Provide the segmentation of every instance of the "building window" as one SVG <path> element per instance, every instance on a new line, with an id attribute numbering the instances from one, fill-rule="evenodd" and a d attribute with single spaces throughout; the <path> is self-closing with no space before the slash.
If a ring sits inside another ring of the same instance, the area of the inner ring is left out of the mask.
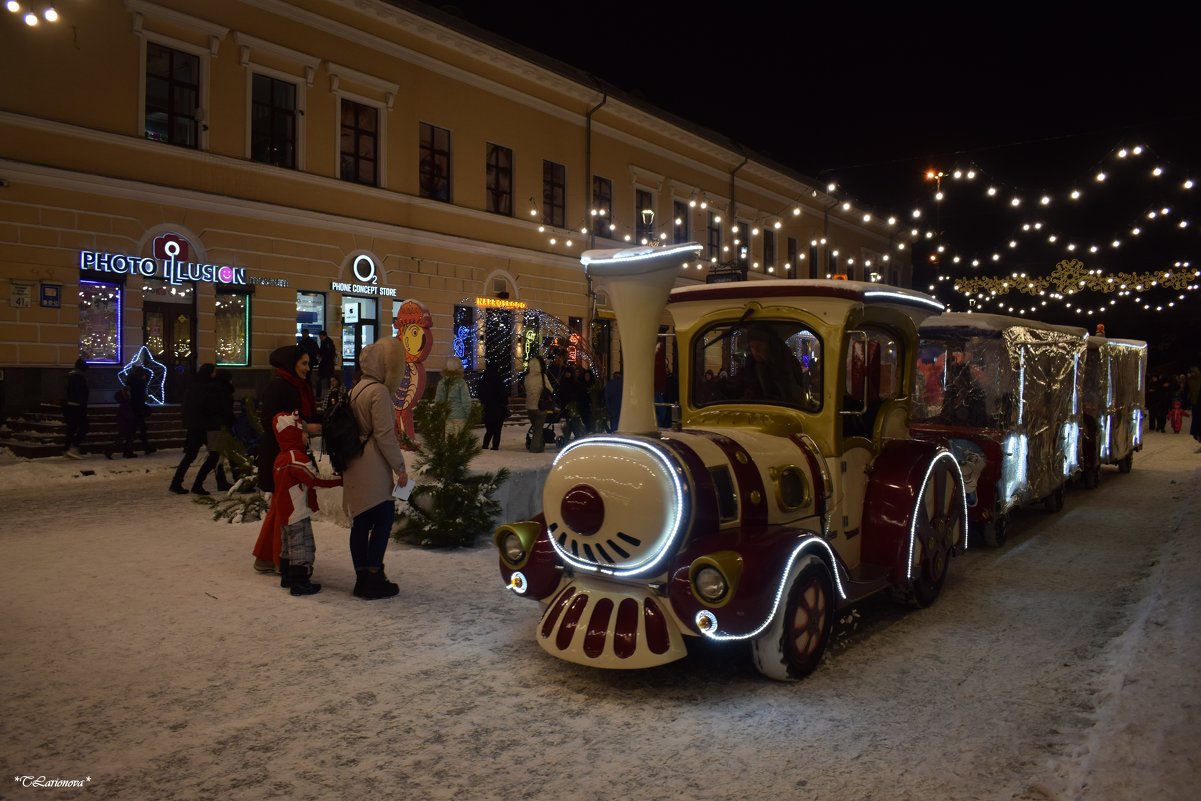
<path id="1" fill-rule="evenodd" d="M 295 84 L 266 75 L 254 74 L 252 86 L 251 137 L 251 158 L 255 161 L 294 170 L 296 163 L 297 105 L 297 90 Z"/>
<path id="2" fill-rule="evenodd" d="M 214 330 L 216 342 L 216 364 L 224 366 L 247 366 L 250 362 L 250 295 L 243 292 L 224 292 L 218 287 L 215 302 L 215 313 Z"/>
<path id="3" fill-rule="evenodd" d="M 776 258 L 776 236 L 774 230 L 769 230 L 765 229 L 763 232 L 763 252 L 764 268 L 767 273 L 774 273 Z"/>
<path id="4" fill-rule="evenodd" d="M 691 231 L 690 208 L 687 202 L 676 199 L 673 203 L 673 243 L 677 244 L 691 241 Z"/>
<path id="5" fill-rule="evenodd" d="M 151 42 L 147 42 L 146 69 L 145 136 L 149 139 L 192 148 L 198 148 L 198 112 L 200 104 L 200 57 Z"/>
<path id="6" fill-rule="evenodd" d="M 305 330 L 308 330 L 311 336 L 316 337 L 321 330 L 325 330 L 325 309 L 326 297 L 324 292 L 297 291 L 296 298 L 296 338 L 300 338 Z"/>
<path id="7" fill-rule="evenodd" d="M 487 211 L 508 216 L 513 215 L 513 153 L 510 148 L 488 143 L 486 155 L 487 163 L 487 184 L 486 189 Z"/>
<path id="8" fill-rule="evenodd" d="M 654 196 L 649 190 L 636 189 L 635 208 L 636 227 L 635 238 L 639 243 L 646 244 L 656 239 L 654 219 Z M 650 211 L 650 216 L 644 213 Z"/>
<path id="9" fill-rule="evenodd" d="M 87 362 L 97 364 L 119 364 L 121 352 L 121 324 L 122 288 L 120 284 L 80 280 L 79 285 L 79 336 L 80 354 Z"/>
<path id="10" fill-rule="evenodd" d="M 451 202 L 451 170 L 450 131 L 427 123 L 420 123 L 420 197 L 447 202 Z"/>
<path id="11" fill-rule="evenodd" d="M 544 224 L 565 228 L 566 208 L 565 166 L 544 159 L 543 166 L 543 220 Z"/>
<path id="12" fill-rule="evenodd" d="M 828 259 L 828 272 L 831 276 L 839 274 L 839 256 L 837 251 L 827 249 Z"/>
<path id="13" fill-rule="evenodd" d="M 372 186 L 378 185 L 378 136 L 378 109 L 341 97 L 340 146 L 340 177 L 344 180 Z"/>
<path id="14" fill-rule="evenodd" d="M 717 221 L 718 217 L 713 211 L 708 212 L 707 233 L 707 255 L 710 260 L 719 260 L 721 255 L 722 239 L 720 223 Z"/>
<path id="15" fill-rule="evenodd" d="M 612 230 L 613 187 L 610 179 L 594 176 L 592 180 L 592 210 L 594 214 L 592 222 L 594 235 L 611 238 Z"/>
<path id="16" fill-rule="evenodd" d="M 812 241 L 809 248 L 808 260 L 809 264 L 807 273 L 809 278 L 819 278 L 818 271 L 820 265 L 818 247 L 816 241 Z"/>
<path id="17" fill-rule="evenodd" d="M 798 243 L 795 237 L 789 237 L 787 240 L 787 277 L 792 278 L 800 275 L 798 259 L 799 258 Z"/>

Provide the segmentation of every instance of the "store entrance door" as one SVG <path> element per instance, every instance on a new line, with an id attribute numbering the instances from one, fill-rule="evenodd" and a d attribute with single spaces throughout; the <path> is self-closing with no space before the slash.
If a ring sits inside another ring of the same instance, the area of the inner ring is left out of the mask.
<path id="1" fill-rule="evenodd" d="M 195 315 L 190 305 L 144 301 L 143 308 L 143 341 L 155 360 L 166 366 L 165 403 L 180 403 L 189 378 L 196 370 L 194 339 Z"/>
<path id="2" fill-rule="evenodd" d="M 376 299 L 355 297 L 344 297 L 342 301 L 342 348 L 343 380 L 344 386 L 350 386 L 354 378 L 359 354 L 363 348 L 377 340 L 378 307 Z"/>

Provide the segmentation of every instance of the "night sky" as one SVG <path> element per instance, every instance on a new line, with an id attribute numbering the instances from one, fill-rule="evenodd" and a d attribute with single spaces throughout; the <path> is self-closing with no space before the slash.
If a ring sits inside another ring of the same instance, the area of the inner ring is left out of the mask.
<path id="1" fill-rule="evenodd" d="M 1185 178 L 1201 179 L 1201 70 L 1197 65 L 1201 10 L 1169 11 L 1166 3 L 1124 6 L 1119 13 L 1101 13 L 1099 5 L 1067 7 L 969 4 L 877 8 L 870 4 L 679 4 L 610 2 L 572 5 L 459 1 L 434 8 L 569 65 L 821 182 L 835 181 L 854 203 L 879 215 L 895 214 L 909 228 L 913 208 L 922 207 L 922 242 L 915 250 L 915 287 L 925 289 L 941 275 L 1047 274 L 1061 258 L 1080 258 L 1088 268 L 1134 272 L 1164 269 L 1182 260 L 1201 267 L 1201 188 L 1183 190 Z M 1164 289 L 1143 297 L 1166 310 L 1157 314 L 1123 298 L 1104 315 L 1110 335 L 1145 338 L 1164 351 L 1163 358 L 1195 360 L 1198 354 L 1190 324 L 1201 315 L 1201 292 L 1188 293 L 1185 302 Z M 1043 320 L 1093 326 L 1098 322 L 1055 301 L 1037 312 Z M 977 171 L 975 182 L 945 178 L 945 200 L 935 204 L 928 169 Z M 1143 145 L 1143 155 L 1117 159 L 1118 148 Z M 1098 308 L 1111 298 L 1090 292 L 1082 302 Z M 946 249 L 931 265 L 929 247 L 941 242 Z M 1015 306 L 1034 306 L 1033 298 L 1013 294 Z M 1072 188 L 1084 192 L 1079 202 L 1067 199 Z M 956 297 L 943 283 L 942 299 Z"/>

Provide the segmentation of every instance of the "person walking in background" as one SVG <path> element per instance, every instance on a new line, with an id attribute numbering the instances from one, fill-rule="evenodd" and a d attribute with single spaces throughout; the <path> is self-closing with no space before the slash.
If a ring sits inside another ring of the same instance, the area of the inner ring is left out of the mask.
<path id="1" fill-rule="evenodd" d="M 200 366 L 186 391 L 181 410 L 186 433 L 182 457 L 168 490 L 177 494 L 187 494 L 188 490 L 183 485 L 183 481 L 189 468 L 198 455 L 200 448 L 206 444 L 208 427 L 206 411 L 206 401 L 208 394 L 208 386 L 216 369 L 213 363 L 205 363 Z M 203 467 L 192 487 L 192 492 L 202 496 L 210 494 L 203 488 L 202 480 L 207 471 Z"/>
<path id="2" fill-rule="evenodd" d="M 1164 433 L 1172 397 L 1172 384 L 1170 378 L 1166 376 L 1152 375 L 1148 381 L 1146 399 L 1150 421 L 1150 430 Z"/>
<path id="3" fill-rule="evenodd" d="M 434 402 L 448 404 L 445 432 L 447 436 L 463 431 L 472 407 L 472 399 L 469 388 L 465 380 L 462 362 L 455 355 L 447 358 L 435 392 Z"/>
<path id="4" fill-rule="evenodd" d="M 384 568 L 384 559 L 395 513 L 395 490 L 408 483 L 406 463 L 397 434 L 392 399 L 404 374 L 405 348 L 396 337 L 386 337 L 361 350 L 358 360 L 362 376 L 350 393 L 348 399 L 360 431 L 366 438 L 362 452 L 348 462 L 343 475 L 343 499 L 345 510 L 352 520 L 349 538 L 349 547 L 356 578 L 353 596 L 369 600 L 395 596 L 399 591 L 398 584 L 388 581 Z"/>
<path id="5" fill-rule="evenodd" d="M 274 492 L 274 463 L 279 451 L 276 438 L 271 435 L 274 416 L 281 412 L 298 410 L 304 422 L 305 433 L 311 436 L 321 433 L 320 419 L 309 381 L 311 369 L 310 356 L 297 345 L 286 345 L 272 352 L 269 362 L 276 370 L 261 394 L 259 406 L 260 422 L 264 434 L 260 443 L 257 466 L 257 481 L 259 489 L 266 493 Z M 279 563 L 282 529 L 275 517 L 269 512 L 265 517 L 253 551 L 255 558 L 254 569 L 263 573 L 274 573 Z"/>
<path id="6" fill-rule="evenodd" d="M 148 394 L 147 387 L 150 376 L 149 372 L 143 365 L 135 368 L 130 372 L 127 385 L 129 392 L 131 405 L 136 421 L 136 425 L 146 456 L 153 453 L 157 450 L 149 444 L 147 421 L 151 411 L 148 401 Z"/>
<path id="7" fill-rule="evenodd" d="M 1189 369 L 1185 385 L 1186 399 L 1185 408 L 1191 411 L 1190 434 L 1196 441 L 1201 442 L 1201 368 L 1194 366 Z M 1197 452 L 1201 452 L 1200 446 Z"/>
<path id="8" fill-rule="evenodd" d="M 326 382 L 324 399 L 321 405 L 324 412 L 327 413 L 337 405 L 345 400 L 346 392 L 343 387 L 341 378 L 339 374 L 335 372 L 329 376 Z"/>
<path id="9" fill-rule="evenodd" d="M 317 371 L 319 386 L 319 401 L 324 401 L 324 397 L 330 390 L 330 381 L 336 374 L 336 351 L 334 343 L 325 330 L 320 330 L 319 339 Z"/>
<path id="10" fill-rule="evenodd" d="M 304 328 L 298 344 L 302 353 L 309 356 L 310 372 L 306 379 L 310 385 L 310 392 L 315 396 L 320 390 L 320 386 L 316 384 L 319 375 L 320 347 L 310 334 L 309 330 Z"/>
<path id="11" fill-rule="evenodd" d="M 137 429 L 137 417 L 132 404 L 130 388 L 126 385 L 122 387 L 114 393 L 113 397 L 118 406 L 116 414 L 116 437 L 114 445 L 105 450 L 105 458 L 112 460 L 114 451 L 121 450 L 123 458 L 136 458 L 137 454 L 133 450 L 133 439 Z"/>
<path id="12" fill-rule="evenodd" d="M 63 405 L 64 422 L 66 426 L 65 455 L 71 458 L 81 459 L 83 455 L 81 445 L 89 429 L 88 408 L 90 391 L 86 373 L 88 369 L 88 363 L 81 357 L 76 360 L 73 368 L 67 375 L 66 399 Z"/>
<path id="13" fill-rule="evenodd" d="M 479 398 L 483 406 L 483 419 L 485 431 L 482 447 L 488 449 L 499 450 L 501 432 L 504 422 L 508 415 L 508 393 L 496 362 L 488 362 L 479 386 Z"/>
<path id="14" fill-rule="evenodd" d="M 226 475 L 220 449 L 223 432 L 231 430 L 236 418 L 234 410 L 234 388 L 230 370 L 216 370 L 206 388 L 204 402 L 206 429 L 205 445 L 207 453 L 206 458 L 197 475 L 193 487 L 193 492 L 200 490 L 197 494 L 206 495 L 203 485 L 209 473 L 215 469 L 217 490 L 223 492 L 229 490 L 231 486 Z"/>
<path id="15" fill-rule="evenodd" d="M 541 357 L 536 354 L 530 357 L 524 382 L 526 410 L 531 424 L 531 437 L 528 447 L 531 452 L 540 453 L 544 451 L 544 430 L 547 412 L 543 405 L 543 397 L 551 397 L 551 390 L 547 385 L 544 373 L 544 363 Z"/>

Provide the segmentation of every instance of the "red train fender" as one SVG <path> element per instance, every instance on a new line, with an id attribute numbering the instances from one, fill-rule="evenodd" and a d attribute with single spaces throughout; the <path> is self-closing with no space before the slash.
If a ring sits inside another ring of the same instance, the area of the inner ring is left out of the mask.
<path id="1" fill-rule="evenodd" d="M 890 577 L 895 586 L 906 586 L 909 582 L 907 571 L 909 558 L 912 515 L 926 478 L 936 459 L 948 459 L 958 476 L 958 465 L 949 451 L 932 443 L 916 440 L 892 440 L 885 443 L 873 464 L 865 493 L 861 555 L 864 562 L 891 566 Z"/>

